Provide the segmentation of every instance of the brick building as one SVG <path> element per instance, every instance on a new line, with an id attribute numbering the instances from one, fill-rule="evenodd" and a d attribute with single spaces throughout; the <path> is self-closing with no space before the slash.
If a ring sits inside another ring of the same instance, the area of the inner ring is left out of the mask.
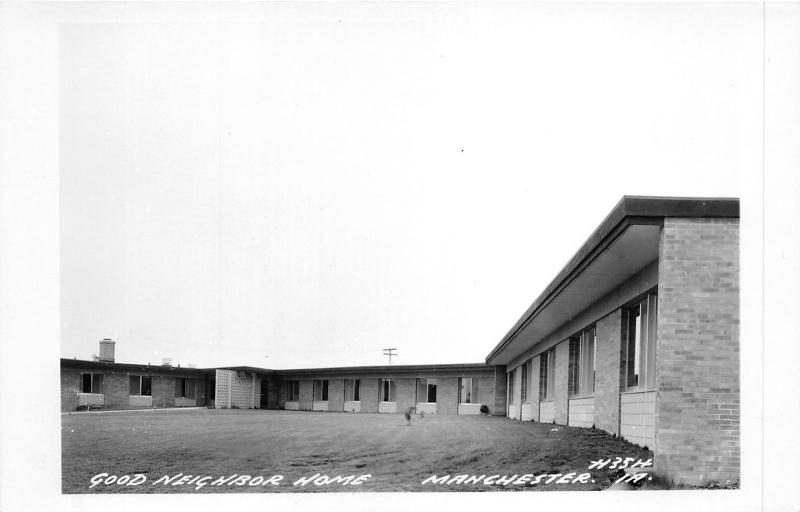
<path id="1" fill-rule="evenodd" d="M 169 364 L 159 366 L 147 364 L 128 364 L 115 362 L 114 347 L 115 342 L 105 339 L 100 342 L 100 356 L 94 361 L 61 358 L 61 411 L 66 412 L 81 409 L 129 409 L 159 407 L 183 407 L 206 406 L 213 397 L 214 389 L 213 382 L 214 370 L 175 367 Z"/>
<path id="2" fill-rule="evenodd" d="M 485 405 L 491 415 L 605 430 L 655 451 L 654 471 L 679 483 L 698 484 L 708 481 L 739 480 L 739 201 L 733 199 L 659 198 L 625 196 L 487 357 L 485 363 L 274 370 L 250 367 L 200 369 L 115 363 L 113 341 L 102 340 L 98 361 L 61 360 L 62 412 L 89 406 L 120 408 L 203 406 L 222 408 L 256 408 L 361 413 L 401 413 L 411 408 L 419 412 L 442 414 L 476 414 Z"/>
<path id="3" fill-rule="evenodd" d="M 216 369 L 216 407 L 260 408 L 359 413 L 402 413 L 410 409 L 428 414 L 479 414 L 482 405 L 486 407 L 491 415 L 506 415 L 505 368 L 478 364 L 406 365 L 280 370 L 267 370 L 248 367 Z"/>
<path id="4" fill-rule="evenodd" d="M 737 199 L 646 198 L 625 196 L 485 360 L 488 365 L 506 365 L 509 394 L 506 414 L 511 418 L 580 426 L 594 426 L 654 450 L 656 471 L 680 483 L 739 480 L 739 204 Z"/>

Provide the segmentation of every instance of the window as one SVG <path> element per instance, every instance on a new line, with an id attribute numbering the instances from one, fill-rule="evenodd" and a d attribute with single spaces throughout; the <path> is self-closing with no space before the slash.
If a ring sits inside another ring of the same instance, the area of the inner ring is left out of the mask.
<path id="1" fill-rule="evenodd" d="M 345 379 L 345 401 L 360 401 L 359 395 L 360 389 L 360 379 Z"/>
<path id="2" fill-rule="evenodd" d="M 81 373 L 81 392 L 84 393 L 103 394 L 103 381 L 104 375 L 97 373 Z"/>
<path id="3" fill-rule="evenodd" d="M 580 368 L 580 345 L 581 341 L 580 336 L 569 338 L 569 352 L 568 375 L 568 396 L 575 396 L 579 394 L 580 388 L 579 372 Z"/>
<path id="4" fill-rule="evenodd" d="M 417 398 L 418 402 L 429 403 L 436 403 L 438 379 L 417 379 Z"/>
<path id="5" fill-rule="evenodd" d="M 387 402 L 395 402 L 396 386 L 395 382 L 388 379 L 379 379 L 379 387 L 380 401 Z"/>
<path id="6" fill-rule="evenodd" d="M 528 364 L 527 362 L 521 366 L 521 403 L 525 403 L 527 399 L 527 390 L 528 368 Z"/>
<path id="7" fill-rule="evenodd" d="M 631 307 L 622 309 L 622 362 L 621 388 L 626 389 L 653 389 L 655 385 L 656 318 L 657 300 L 656 294 L 649 294 L 643 300 Z"/>
<path id="8" fill-rule="evenodd" d="M 175 397 L 195 398 L 195 383 L 191 379 L 185 378 L 176 378 L 175 383 Z"/>
<path id="9" fill-rule="evenodd" d="M 299 401 L 299 384 L 300 384 L 299 380 L 290 380 L 286 382 L 286 401 Z"/>
<path id="10" fill-rule="evenodd" d="M 555 350 L 554 348 L 540 354 L 540 367 L 539 390 L 540 400 L 546 400 L 552 398 L 554 391 Z"/>
<path id="11" fill-rule="evenodd" d="M 152 376 L 130 376 L 130 386 L 129 395 L 152 396 Z"/>
<path id="12" fill-rule="evenodd" d="M 515 382 L 515 374 L 516 368 L 508 373 L 508 400 L 509 404 L 515 403 L 514 397 L 515 393 L 514 394 Z"/>
<path id="13" fill-rule="evenodd" d="M 583 362 L 584 370 L 582 376 L 583 388 L 586 395 L 594 395 L 596 372 L 596 343 L 597 339 L 595 326 L 593 326 L 584 331 L 583 340 Z"/>
<path id="14" fill-rule="evenodd" d="M 459 403 L 478 403 L 479 380 L 476 378 L 459 378 Z"/>
<path id="15" fill-rule="evenodd" d="M 313 380 L 313 401 L 328 401 L 328 380 Z"/>
<path id="16" fill-rule="evenodd" d="M 595 351 L 596 337 L 595 326 L 586 329 L 569 339 L 568 391 L 569 397 L 578 396 L 589 396 L 593 394 L 594 390 L 595 368 Z"/>

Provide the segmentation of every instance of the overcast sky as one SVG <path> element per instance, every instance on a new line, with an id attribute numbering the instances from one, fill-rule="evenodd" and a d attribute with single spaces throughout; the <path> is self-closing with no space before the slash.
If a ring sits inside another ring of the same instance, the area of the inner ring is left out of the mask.
<path id="1" fill-rule="evenodd" d="M 247 365 L 275 368 L 383 364 L 382 348 L 397 347 L 396 364 L 481 362 L 623 195 L 739 196 L 741 174 L 760 167 L 760 150 L 742 142 L 760 140 L 760 5 L 586 5 L 370 4 L 272 4 L 262 21 L 250 23 L 64 24 L 60 35 L 61 291 L 62 356 L 89 359 L 104 336 L 117 340 L 117 362 L 158 363 L 163 357 L 200 366 Z"/>

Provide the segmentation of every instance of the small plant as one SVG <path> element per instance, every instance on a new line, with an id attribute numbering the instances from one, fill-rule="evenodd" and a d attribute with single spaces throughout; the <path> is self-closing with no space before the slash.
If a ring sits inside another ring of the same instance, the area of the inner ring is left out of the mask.
<path id="1" fill-rule="evenodd" d="M 77 408 L 78 411 L 89 411 L 97 409 L 102 409 L 103 407 L 102 405 L 96 404 L 87 404 L 83 405 L 79 405 Z"/>
<path id="2" fill-rule="evenodd" d="M 488 406 L 484 404 L 480 406 L 480 410 L 481 414 L 489 414 L 489 410 Z"/>

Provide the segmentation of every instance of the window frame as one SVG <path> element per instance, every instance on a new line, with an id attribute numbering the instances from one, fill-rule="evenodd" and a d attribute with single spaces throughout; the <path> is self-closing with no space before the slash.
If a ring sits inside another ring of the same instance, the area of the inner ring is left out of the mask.
<path id="1" fill-rule="evenodd" d="M 345 401 L 360 402 L 360 379 L 345 379 Z"/>
<path id="2" fill-rule="evenodd" d="M 594 395 L 596 364 L 596 324 L 592 324 L 568 338 L 568 398 L 588 398 Z"/>
<path id="3" fill-rule="evenodd" d="M 129 375 L 129 396 L 152 396 L 152 376 L 138 374 L 136 375 Z M 132 392 L 135 390 L 131 386 L 133 379 L 137 379 L 138 384 L 136 389 L 137 393 Z M 148 393 L 143 393 L 144 389 L 144 384 L 146 378 L 149 385 Z"/>
<path id="4" fill-rule="evenodd" d="M 286 387 L 285 402 L 299 402 L 299 390 L 300 380 L 287 380 L 286 383 Z"/>
<path id="5" fill-rule="evenodd" d="M 329 379 L 312 379 L 312 402 L 327 402 L 329 399 Z"/>
<path id="6" fill-rule="evenodd" d="M 556 398 L 554 397 L 555 389 L 555 371 L 556 347 L 553 347 L 539 354 L 540 360 L 539 393 L 540 402 L 552 401 Z"/>
<path id="7" fill-rule="evenodd" d="M 396 384 L 394 380 L 389 378 L 380 378 L 379 381 L 378 391 L 379 393 L 379 402 L 396 403 Z M 384 389 L 386 390 L 386 395 L 384 399 Z M 385 387 L 384 383 L 388 383 Z M 392 401 L 391 398 L 395 398 Z"/>
<path id="8" fill-rule="evenodd" d="M 658 295 L 655 289 L 633 300 L 625 306 L 621 308 L 620 387 L 621 392 L 655 391 L 655 356 L 657 348 Z"/>
<path id="9" fill-rule="evenodd" d="M 177 398 L 196 399 L 196 387 L 194 379 L 187 377 L 176 377 L 176 386 L 175 397 Z M 182 394 L 179 394 L 178 389 L 178 383 L 182 381 Z"/>
<path id="10" fill-rule="evenodd" d="M 459 377 L 458 384 L 458 404 L 472 404 L 479 403 L 478 399 L 479 393 L 479 377 Z M 466 402 L 464 400 L 464 395 L 463 390 L 467 388 L 463 382 L 467 380 L 471 381 L 469 382 L 469 395 Z"/>
<path id="11" fill-rule="evenodd" d="M 80 372 L 80 393 L 85 394 L 96 394 L 100 395 L 104 394 L 104 373 L 94 372 Z M 89 387 L 90 391 L 84 391 L 86 382 L 85 381 L 85 376 L 89 376 Z"/>
<path id="12" fill-rule="evenodd" d="M 510 405 L 515 403 L 515 391 L 514 393 L 515 388 L 516 368 L 513 368 L 508 374 L 508 404 Z"/>
<path id="13" fill-rule="evenodd" d="M 417 398 L 417 403 L 421 403 L 436 404 L 438 395 L 438 378 L 416 378 L 417 392 L 416 390 Z M 424 398 L 424 401 L 419 399 Z"/>

